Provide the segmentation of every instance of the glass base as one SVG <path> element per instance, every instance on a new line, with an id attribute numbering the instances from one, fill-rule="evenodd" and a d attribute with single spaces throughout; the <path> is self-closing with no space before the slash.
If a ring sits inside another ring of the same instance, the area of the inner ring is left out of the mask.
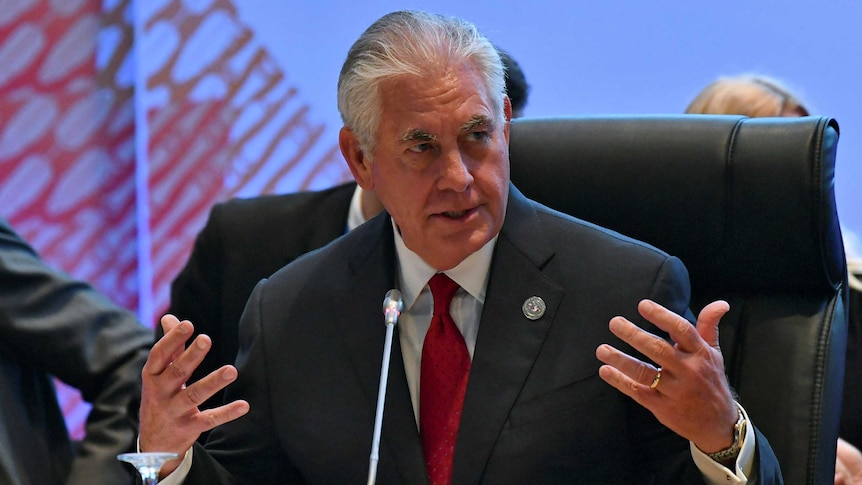
<path id="1" fill-rule="evenodd" d="M 168 461 L 178 458 L 178 453 L 158 452 L 144 452 L 142 453 L 127 453 L 118 455 L 116 459 L 132 464 L 141 476 L 144 485 L 155 485 L 158 481 L 158 475 L 161 468 Z"/>

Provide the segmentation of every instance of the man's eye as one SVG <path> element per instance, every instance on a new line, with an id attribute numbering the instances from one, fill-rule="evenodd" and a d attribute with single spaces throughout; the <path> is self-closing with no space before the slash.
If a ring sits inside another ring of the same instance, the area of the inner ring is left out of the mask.
<path id="1" fill-rule="evenodd" d="M 469 133 L 473 140 L 475 140 L 480 141 L 488 139 L 490 137 L 490 133 L 486 131 L 474 131 Z"/>
<path id="2" fill-rule="evenodd" d="M 422 153 L 427 151 L 431 149 L 432 145 L 429 143 L 420 143 L 409 148 L 410 151 L 417 153 Z"/>

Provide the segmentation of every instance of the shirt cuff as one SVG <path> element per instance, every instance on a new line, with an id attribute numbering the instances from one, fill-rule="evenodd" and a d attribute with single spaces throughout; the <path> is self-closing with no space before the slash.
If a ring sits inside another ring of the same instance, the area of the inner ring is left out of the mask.
<path id="1" fill-rule="evenodd" d="M 192 464 L 193 452 L 193 447 L 190 447 L 185 454 L 181 463 L 172 473 L 159 481 L 159 485 L 179 485 L 183 483 L 189 472 Z"/>
<path id="2" fill-rule="evenodd" d="M 740 452 L 735 463 L 734 471 L 713 460 L 690 442 L 690 449 L 694 462 L 703 475 L 708 484 L 712 485 L 725 484 L 746 484 L 753 467 L 754 455 L 756 448 L 754 428 L 745 410 L 740 404 L 735 403 L 747 422 L 746 431 Z"/>

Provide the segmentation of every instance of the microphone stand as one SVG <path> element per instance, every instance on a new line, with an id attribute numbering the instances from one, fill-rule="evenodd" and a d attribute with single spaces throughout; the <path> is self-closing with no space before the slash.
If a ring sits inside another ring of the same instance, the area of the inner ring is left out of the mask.
<path id="1" fill-rule="evenodd" d="M 367 485 L 375 485 L 379 455 L 380 438 L 388 377 L 391 349 L 394 329 L 401 311 L 403 304 L 400 292 L 394 289 L 387 292 L 384 301 L 384 310 L 386 330 L 382 363 L 374 425 Z"/>

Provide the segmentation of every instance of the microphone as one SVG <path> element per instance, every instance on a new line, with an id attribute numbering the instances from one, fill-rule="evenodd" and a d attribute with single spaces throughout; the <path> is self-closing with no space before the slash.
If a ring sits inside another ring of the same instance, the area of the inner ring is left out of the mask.
<path id="1" fill-rule="evenodd" d="M 396 289 L 391 289 L 386 294 L 384 298 L 383 311 L 385 318 L 385 324 L 388 325 L 392 324 L 392 325 L 396 324 L 403 307 L 403 300 L 400 291 Z"/>
<path id="2" fill-rule="evenodd" d="M 380 437 L 388 376 L 393 331 L 403 308 L 403 302 L 400 290 L 392 289 L 385 294 L 383 305 L 384 321 L 386 329 L 384 348 L 374 426 L 367 485 L 374 485 L 376 481 L 377 466 L 379 459 L 379 453 Z"/>

